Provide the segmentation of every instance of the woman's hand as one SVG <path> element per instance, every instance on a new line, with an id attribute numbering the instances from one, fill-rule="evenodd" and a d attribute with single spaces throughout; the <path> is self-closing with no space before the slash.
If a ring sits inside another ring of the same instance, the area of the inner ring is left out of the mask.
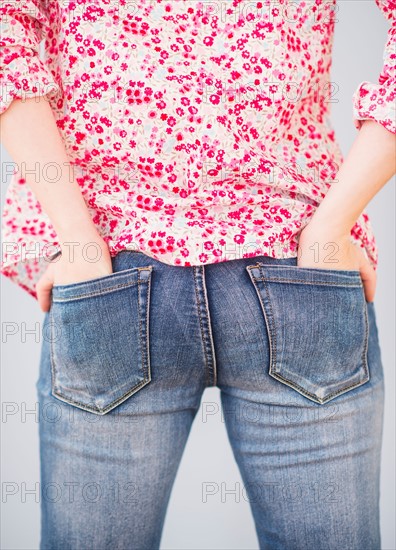
<path id="1" fill-rule="evenodd" d="M 350 241 L 350 231 L 370 201 L 395 173 L 396 166 L 395 162 L 396 136 L 379 123 L 373 120 L 366 119 L 359 122 L 359 133 L 323 199 L 314 213 L 309 223 L 300 234 L 300 245 L 298 265 L 302 267 L 315 267 L 325 269 L 352 269 L 360 271 L 367 302 L 374 301 L 376 282 L 376 272 L 366 257 L 362 249 Z"/>
<path id="2" fill-rule="evenodd" d="M 298 267 L 309 267 L 325 269 L 358 270 L 361 276 L 364 288 L 366 301 L 370 302 L 374 301 L 377 277 L 376 272 L 365 255 L 362 248 L 352 243 L 347 233 L 339 234 L 337 231 L 329 229 L 325 232 L 321 227 L 317 228 L 310 223 L 300 232 L 298 255 Z"/>
<path id="3" fill-rule="evenodd" d="M 98 235 L 95 239 L 88 242 L 73 238 L 69 240 L 65 239 L 64 243 L 79 243 L 74 246 L 63 246 L 62 253 L 56 260 L 52 261 L 36 285 L 37 298 L 42 311 L 46 312 L 50 310 L 52 288 L 55 283 L 60 285 L 80 282 L 111 274 L 112 272 L 112 265 L 110 253 L 106 242 Z"/>

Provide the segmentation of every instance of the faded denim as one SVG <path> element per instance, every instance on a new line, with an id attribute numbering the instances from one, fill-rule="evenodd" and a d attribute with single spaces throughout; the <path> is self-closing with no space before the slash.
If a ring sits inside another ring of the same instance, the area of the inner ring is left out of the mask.
<path id="1" fill-rule="evenodd" d="M 226 429 L 251 507 L 260 550 L 380 550 L 379 487 L 384 398 L 384 382 L 374 303 L 366 302 L 359 273 L 352 270 L 298 268 L 296 258 L 278 259 L 260 256 L 195 267 L 170 266 L 136 251 L 121 251 L 113 260 L 113 274 L 84 282 L 54 287 L 51 311 L 45 316 L 39 378 L 37 384 L 40 409 L 41 497 L 41 550 L 50 549 L 159 549 L 168 502 L 186 442 L 206 387 L 218 386 Z"/>

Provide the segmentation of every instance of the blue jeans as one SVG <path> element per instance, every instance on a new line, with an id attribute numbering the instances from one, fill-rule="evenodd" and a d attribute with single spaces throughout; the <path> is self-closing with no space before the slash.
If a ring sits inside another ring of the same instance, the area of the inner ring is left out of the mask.
<path id="1" fill-rule="evenodd" d="M 206 386 L 219 387 L 224 421 L 254 519 L 260 548 L 272 550 L 380 550 L 379 483 L 383 418 L 384 384 L 374 305 L 366 301 L 358 271 L 300 268 L 295 258 L 277 259 L 261 256 L 196 267 L 169 266 L 140 252 L 122 251 L 113 260 L 113 274 L 84 282 L 54 287 L 51 311 L 45 316 L 39 378 L 37 384 L 40 408 L 41 498 L 41 549 L 159 549 L 168 501 L 186 442 Z"/>

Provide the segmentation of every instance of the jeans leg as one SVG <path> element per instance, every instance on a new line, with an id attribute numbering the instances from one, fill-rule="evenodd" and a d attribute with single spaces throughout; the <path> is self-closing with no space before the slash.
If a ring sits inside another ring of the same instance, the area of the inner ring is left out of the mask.
<path id="1" fill-rule="evenodd" d="M 40 416 L 39 426 L 41 469 L 41 550 L 128 549 L 145 550 L 159 548 L 164 521 L 171 491 L 187 439 L 205 387 L 206 365 L 201 340 L 200 318 L 194 304 L 195 288 L 192 272 L 173 270 L 157 262 L 153 266 L 150 313 L 150 347 L 151 381 L 126 400 L 105 414 L 96 414 L 57 399 L 51 392 L 51 360 L 49 339 L 43 339 L 39 378 L 37 382 Z M 149 259 L 140 254 L 129 255 L 123 254 L 117 261 L 116 267 L 120 270 L 149 264 Z M 61 378 L 63 386 L 67 390 L 66 378 Z M 62 364 L 60 376 L 65 372 Z M 77 376 L 72 372 L 74 382 Z"/>
<path id="2" fill-rule="evenodd" d="M 365 388 L 357 398 L 345 397 L 343 404 L 325 406 L 319 411 L 317 406 L 302 405 L 300 397 L 290 403 L 279 397 L 272 403 L 259 403 L 259 398 L 238 393 L 234 394 L 231 388 L 222 390 L 221 396 L 224 412 L 225 420 L 231 446 L 243 480 L 245 491 L 253 513 L 260 548 L 268 550 L 304 550 L 311 547 L 320 550 L 335 550 L 341 548 L 351 550 L 377 550 L 381 548 L 379 514 L 380 453 L 382 425 L 382 389 L 379 383 L 376 388 Z"/>
<path id="3" fill-rule="evenodd" d="M 269 376 L 269 339 L 256 293 L 242 271 L 230 266 L 224 266 L 220 284 L 214 270 L 209 271 L 207 280 L 216 348 L 219 386 L 225 423 L 230 443 L 244 483 L 244 494 L 249 502 L 254 518 L 260 548 L 268 550 L 339 550 L 377 550 L 381 547 L 379 513 L 380 464 L 383 424 L 384 387 L 383 370 L 373 303 L 367 304 L 369 328 L 368 351 L 369 381 L 342 394 L 325 404 L 316 403 L 289 386 Z"/>

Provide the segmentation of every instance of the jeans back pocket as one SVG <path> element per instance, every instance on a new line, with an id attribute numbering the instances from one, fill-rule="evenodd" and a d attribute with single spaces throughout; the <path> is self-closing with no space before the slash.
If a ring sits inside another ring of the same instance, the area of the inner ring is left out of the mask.
<path id="1" fill-rule="evenodd" d="M 52 302 L 50 311 L 51 343 L 52 394 L 57 398 L 82 409 L 101 415 L 106 414 L 151 381 L 150 363 L 149 330 L 150 289 L 152 266 L 132 268 L 87 281 L 65 285 L 54 285 L 52 292 Z"/>
<path id="2" fill-rule="evenodd" d="M 269 375 L 313 401 L 322 404 L 369 381 L 369 371 L 367 358 L 368 342 L 368 321 L 367 308 L 362 281 L 358 271 L 298 267 L 291 265 L 269 265 L 259 262 L 246 268 L 259 297 L 267 328 L 270 348 Z"/>

